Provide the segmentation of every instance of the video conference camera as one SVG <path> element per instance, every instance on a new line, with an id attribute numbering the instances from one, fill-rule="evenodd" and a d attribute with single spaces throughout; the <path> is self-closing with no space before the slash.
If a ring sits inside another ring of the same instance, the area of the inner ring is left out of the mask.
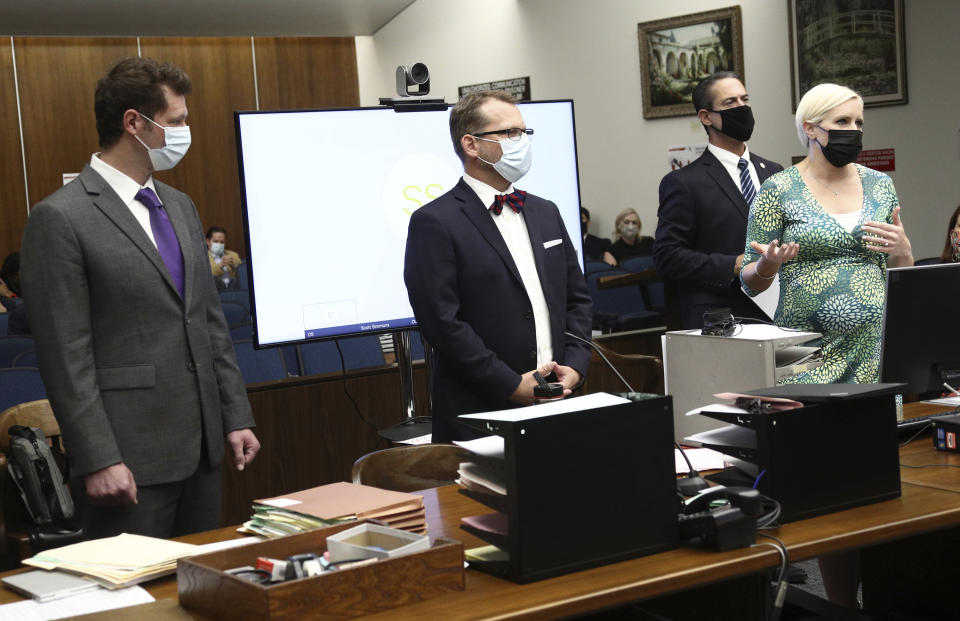
<path id="1" fill-rule="evenodd" d="M 447 106 L 443 97 L 428 97 L 430 90 L 430 77 L 428 67 L 423 63 L 415 63 L 411 65 L 399 65 L 396 69 L 396 90 L 399 97 L 387 98 L 379 98 L 380 105 L 389 106 L 398 112 L 404 112 L 438 110 L 446 110 Z"/>
<path id="2" fill-rule="evenodd" d="M 429 71 L 426 65 L 422 63 L 416 63 L 412 65 L 401 65 L 396 68 L 396 85 L 397 93 L 400 97 L 423 96 L 428 95 L 430 91 L 430 78 Z M 416 90 L 410 90 L 416 86 Z"/>

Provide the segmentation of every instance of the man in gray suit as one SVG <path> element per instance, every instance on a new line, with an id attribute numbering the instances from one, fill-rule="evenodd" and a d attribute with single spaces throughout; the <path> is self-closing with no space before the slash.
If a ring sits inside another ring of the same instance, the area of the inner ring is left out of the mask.
<path id="1" fill-rule="evenodd" d="M 190 144 L 185 97 L 191 90 L 190 80 L 180 68 L 140 57 L 119 61 L 96 86 L 95 108 L 100 148 L 77 178 L 32 208 L 24 231 L 22 278 L 42 376 L 64 439 L 86 538 L 94 538 L 128 532 L 165 538 L 218 527 L 225 438 L 233 464 L 240 470 L 254 458 L 260 446 L 251 428 L 255 425 L 210 271 L 201 223 L 190 197 L 152 178 L 152 172 L 174 167 Z"/>

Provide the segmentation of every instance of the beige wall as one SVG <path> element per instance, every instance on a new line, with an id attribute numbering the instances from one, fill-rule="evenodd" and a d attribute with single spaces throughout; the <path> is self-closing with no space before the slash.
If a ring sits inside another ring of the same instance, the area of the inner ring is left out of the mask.
<path id="1" fill-rule="evenodd" d="M 686 0 L 670 3 L 622 0 L 418 0 L 371 37 L 358 37 L 357 48 L 361 103 L 376 106 L 378 96 L 392 96 L 395 66 L 421 61 L 430 67 L 432 92 L 455 102 L 458 86 L 504 78 L 530 76 L 533 99 L 573 98 L 576 111 L 582 199 L 594 214 L 594 233 L 609 234 L 615 214 L 628 205 L 640 211 L 646 234 L 655 230 L 658 182 L 666 172 L 666 148 L 670 145 L 704 142 L 705 134 L 693 117 L 644 120 L 642 116 L 637 23 L 740 4 L 742 9 L 746 84 L 752 99 L 758 126 L 749 148 L 782 164 L 803 153 L 794 132 L 791 102 L 787 1 L 778 0 Z M 867 109 L 865 148 L 896 148 L 897 170 L 892 175 L 904 208 L 903 218 L 918 258 L 940 253 L 949 215 L 960 200 L 960 135 L 956 111 L 960 93 L 960 43 L 954 30 L 960 21 L 960 3 L 953 0 L 905 0 L 909 105 Z"/>

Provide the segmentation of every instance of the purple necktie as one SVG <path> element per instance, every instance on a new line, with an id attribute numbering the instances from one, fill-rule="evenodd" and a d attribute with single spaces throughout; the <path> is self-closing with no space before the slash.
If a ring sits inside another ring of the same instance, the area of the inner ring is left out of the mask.
<path id="1" fill-rule="evenodd" d="M 184 295 L 184 270 L 182 254 L 172 225 L 167 214 L 155 192 L 150 187 L 143 187 L 137 193 L 135 198 L 149 209 L 150 217 L 150 224 L 159 253 L 182 299 Z"/>

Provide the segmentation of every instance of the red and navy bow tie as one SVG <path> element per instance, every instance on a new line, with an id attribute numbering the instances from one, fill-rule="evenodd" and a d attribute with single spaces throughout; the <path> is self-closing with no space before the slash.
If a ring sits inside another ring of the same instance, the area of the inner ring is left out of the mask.
<path id="1" fill-rule="evenodd" d="M 505 205 L 509 206 L 515 213 L 520 213 L 524 203 L 527 193 L 521 190 L 516 190 L 510 194 L 500 194 L 495 196 L 494 202 L 489 209 L 496 215 L 500 215 Z"/>

